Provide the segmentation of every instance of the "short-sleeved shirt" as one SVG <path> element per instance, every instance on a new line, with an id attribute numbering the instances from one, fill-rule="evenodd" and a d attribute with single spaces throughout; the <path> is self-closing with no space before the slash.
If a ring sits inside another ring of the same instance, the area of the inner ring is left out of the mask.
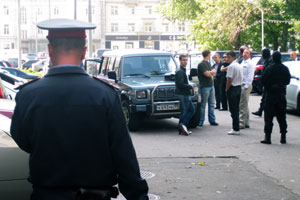
<path id="1" fill-rule="evenodd" d="M 226 77 L 228 78 L 232 78 L 232 84 L 230 85 L 235 86 L 242 85 L 243 81 L 243 69 L 240 64 L 235 61 L 233 61 L 228 67 L 227 73 Z"/>
<path id="2" fill-rule="evenodd" d="M 203 72 L 210 71 L 213 69 L 211 65 L 208 61 L 204 61 L 203 59 L 203 61 L 199 63 L 198 68 L 198 76 L 200 88 L 208 87 L 212 87 L 213 85 L 213 78 L 211 77 L 207 77 L 203 74 L 205 73 Z"/>

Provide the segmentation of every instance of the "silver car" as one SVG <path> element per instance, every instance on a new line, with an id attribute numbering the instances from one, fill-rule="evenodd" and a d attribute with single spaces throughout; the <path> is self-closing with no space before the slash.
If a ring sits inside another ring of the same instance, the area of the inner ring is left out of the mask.
<path id="1" fill-rule="evenodd" d="M 1 199 L 10 200 L 27 200 L 29 197 L 32 190 L 31 185 L 27 180 L 28 174 L 28 154 L 18 148 L 18 147 L 14 141 L 9 134 L 11 119 L 7 116 L 11 116 L 14 106 L 14 101 L 4 100 L 0 100 L 0 164 L 0 195 Z M 10 114 L 7 113 L 10 112 Z"/>
<path id="2" fill-rule="evenodd" d="M 287 103 L 287 107 L 293 109 L 295 109 L 299 114 L 300 112 L 300 61 L 291 61 L 287 62 L 282 63 L 287 66 L 289 69 L 291 76 L 290 84 L 287 87 L 286 97 Z"/>

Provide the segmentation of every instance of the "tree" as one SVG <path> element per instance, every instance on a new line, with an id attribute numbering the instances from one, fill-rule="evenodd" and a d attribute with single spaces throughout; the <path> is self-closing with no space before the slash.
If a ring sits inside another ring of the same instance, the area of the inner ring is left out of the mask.
<path id="1" fill-rule="evenodd" d="M 300 0 L 262 0 L 256 1 L 256 7 L 252 5 L 245 0 L 216 0 L 211 2 L 202 0 L 170 0 L 160 7 L 160 11 L 164 17 L 172 21 L 177 21 L 182 22 L 189 21 L 191 25 L 190 29 L 191 33 L 190 39 L 195 39 L 201 49 L 207 48 L 212 49 L 237 49 L 242 45 L 246 45 L 258 51 L 261 51 L 261 13 L 258 8 L 263 8 L 265 15 L 265 23 L 264 27 L 265 33 L 265 43 L 267 47 L 270 46 L 277 50 L 280 45 L 282 51 L 286 51 L 290 42 L 290 47 L 295 48 L 296 41 L 295 34 L 297 30 L 292 24 L 284 23 L 273 23 L 273 19 L 284 21 L 294 19 L 300 19 L 300 12 L 297 12 L 297 7 L 292 6 L 300 4 Z"/>

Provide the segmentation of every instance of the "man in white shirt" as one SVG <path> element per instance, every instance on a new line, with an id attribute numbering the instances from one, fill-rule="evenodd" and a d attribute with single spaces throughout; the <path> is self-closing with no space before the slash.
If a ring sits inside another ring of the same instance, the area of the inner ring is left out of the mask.
<path id="1" fill-rule="evenodd" d="M 243 71 L 243 82 L 241 90 L 240 107 L 240 129 L 249 128 L 249 108 L 248 106 L 249 98 L 252 88 L 252 83 L 254 76 L 255 67 L 251 61 L 251 53 L 249 49 L 245 49 L 243 53 L 243 57 L 244 57 L 243 61 L 241 64 Z"/>
<path id="2" fill-rule="evenodd" d="M 243 72 L 242 67 L 238 63 L 236 60 L 236 54 L 232 51 L 227 53 L 227 60 L 230 64 L 231 63 L 228 67 L 227 74 L 226 76 L 227 80 L 226 89 L 229 106 L 229 109 L 231 113 L 232 121 L 232 129 L 227 133 L 230 135 L 238 135 L 240 134 L 239 129 L 239 107 L 241 92 L 241 86 L 243 82 Z"/>

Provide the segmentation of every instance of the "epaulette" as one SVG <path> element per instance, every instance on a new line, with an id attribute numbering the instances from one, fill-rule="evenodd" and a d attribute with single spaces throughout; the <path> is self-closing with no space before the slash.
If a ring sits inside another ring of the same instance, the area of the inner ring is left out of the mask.
<path id="1" fill-rule="evenodd" d="M 40 79 L 41 78 L 37 78 L 33 79 L 15 88 L 17 90 L 21 89 L 26 86 Z"/>
<path id="2" fill-rule="evenodd" d="M 93 77 L 93 78 L 105 84 L 106 85 L 107 85 L 112 88 L 119 91 L 120 89 L 114 85 L 98 77 L 94 76 Z"/>

